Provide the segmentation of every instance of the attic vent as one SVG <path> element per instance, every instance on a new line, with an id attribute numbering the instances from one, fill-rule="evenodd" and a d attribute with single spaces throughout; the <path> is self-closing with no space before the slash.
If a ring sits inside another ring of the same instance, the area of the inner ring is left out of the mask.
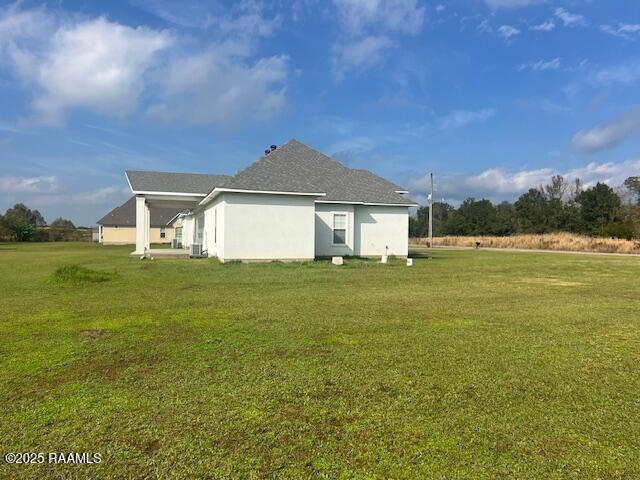
<path id="1" fill-rule="evenodd" d="M 277 149 L 277 145 L 271 145 L 270 148 L 271 151 L 273 151 Z"/>
<path id="2" fill-rule="evenodd" d="M 271 151 L 272 150 L 267 149 L 265 150 L 264 151 L 265 155 L 268 155 Z"/>

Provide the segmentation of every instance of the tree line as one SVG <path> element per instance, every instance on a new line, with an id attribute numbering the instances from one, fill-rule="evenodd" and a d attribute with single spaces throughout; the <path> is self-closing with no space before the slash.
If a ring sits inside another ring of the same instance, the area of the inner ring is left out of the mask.
<path id="1" fill-rule="evenodd" d="M 628 177 L 620 188 L 614 189 L 603 182 L 586 189 L 579 179 L 569 182 L 558 174 L 546 185 L 530 189 L 513 203 L 507 202 L 496 204 L 486 199 L 467 198 L 457 209 L 445 202 L 433 202 L 433 236 L 479 236 L 483 235 L 504 236 L 515 234 L 539 234 L 557 232 L 569 232 L 588 235 L 629 239 L 640 238 L 640 177 Z M 411 217 L 409 223 L 410 237 L 424 237 L 428 235 L 428 207 L 420 207 L 416 215 Z"/>
<path id="2" fill-rule="evenodd" d="M 0 239 L 18 241 L 41 240 L 45 240 L 45 236 L 49 239 L 50 235 L 38 235 L 38 231 L 47 228 L 50 230 L 62 231 L 75 230 L 76 228 L 72 221 L 59 217 L 48 224 L 42 215 L 38 210 L 32 210 L 23 204 L 19 203 L 6 210 L 4 214 L 0 214 Z"/>

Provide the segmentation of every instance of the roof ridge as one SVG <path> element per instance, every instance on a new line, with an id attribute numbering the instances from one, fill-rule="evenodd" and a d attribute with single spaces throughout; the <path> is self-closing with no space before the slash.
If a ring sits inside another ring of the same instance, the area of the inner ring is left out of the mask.
<path id="1" fill-rule="evenodd" d="M 172 172 L 152 170 L 125 170 L 126 173 L 151 173 L 177 175 L 196 175 L 200 176 L 204 175 L 206 176 L 227 177 L 231 177 L 231 175 L 225 174 L 204 173 L 192 172 Z"/>

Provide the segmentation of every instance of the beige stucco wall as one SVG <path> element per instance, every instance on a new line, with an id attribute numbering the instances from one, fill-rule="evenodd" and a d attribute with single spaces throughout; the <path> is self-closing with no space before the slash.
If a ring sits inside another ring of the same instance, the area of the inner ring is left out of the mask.
<path id="1" fill-rule="evenodd" d="M 135 227 L 111 227 L 103 226 L 101 243 L 108 245 L 136 244 L 136 231 Z M 150 230 L 150 243 L 170 243 L 175 236 L 175 229 L 172 227 L 166 227 L 166 238 L 162 239 L 160 237 L 160 227 L 152 227 Z"/>

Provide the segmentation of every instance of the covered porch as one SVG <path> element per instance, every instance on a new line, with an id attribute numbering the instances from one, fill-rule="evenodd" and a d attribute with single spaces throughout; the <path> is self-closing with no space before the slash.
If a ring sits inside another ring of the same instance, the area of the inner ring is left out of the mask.
<path id="1" fill-rule="evenodd" d="M 202 199 L 200 195 L 176 194 L 177 193 L 165 194 L 157 194 L 153 193 L 139 194 L 135 194 L 136 200 L 136 240 L 135 249 L 130 255 L 137 256 L 149 255 L 155 257 L 188 257 L 189 255 L 185 249 L 161 248 L 151 248 L 150 239 L 150 208 L 175 208 L 185 212 L 192 211 L 196 208 Z M 184 237 L 188 235 L 193 235 L 193 231 L 182 231 L 182 246 L 187 245 L 191 243 L 190 239 Z"/>

